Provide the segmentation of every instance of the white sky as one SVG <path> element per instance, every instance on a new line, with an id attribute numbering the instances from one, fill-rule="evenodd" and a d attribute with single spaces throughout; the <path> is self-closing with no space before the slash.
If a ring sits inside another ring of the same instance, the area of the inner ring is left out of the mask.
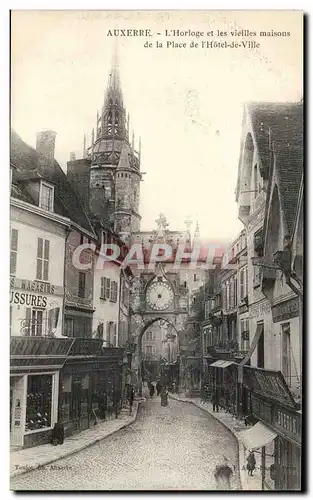
<path id="1" fill-rule="evenodd" d="M 119 37 L 120 70 L 125 104 L 136 134 L 136 145 L 140 134 L 142 139 L 142 171 L 147 173 L 141 186 L 141 200 L 142 230 L 155 229 L 155 221 L 160 211 L 165 214 L 172 230 L 183 229 L 186 216 L 199 220 L 201 236 L 221 240 L 234 238 L 240 229 L 234 194 L 237 176 L 243 102 L 248 100 L 263 101 L 294 101 L 302 98 L 302 24 L 300 12 L 273 11 L 175 12 L 141 12 L 15 11 L 12 15 L 11 108 L 13 129 L 31 146 L 35 146 L 37 131 L 49 127 L 57 132 L 56 158 L 64 169 L 72 150 L 81 158 L 84 131 L 89 143 L 91 130 L 95 126 L 96 110 L 101 108 L 112 57 L 113 39 L 107 36 L 108 29 L 150 29 L 163 35 L 149 38 L 149 42 L 165 41 L 164 30 L 169 29 L 209 31 L 236 29 L 290 31 L 291 37 L 247 38 L 261 42 L 260 49 L 179 49 L 143 48 L 145 38 Z M 200 40 L 222 41 L 226 39 L 205 37 Z M 172 37 L 173 41 L 184 42 L 192 39 Z"/>

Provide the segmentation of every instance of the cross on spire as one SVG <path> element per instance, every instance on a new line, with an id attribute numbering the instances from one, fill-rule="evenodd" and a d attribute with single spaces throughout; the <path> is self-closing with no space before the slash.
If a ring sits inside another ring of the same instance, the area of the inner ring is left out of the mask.
<path id="1" fill-rule="evenodd" d="M 167 220 L 163 213 L 160 213 L 158 219 L 157 218 L 155 222 L 156 222 L 158 226 L 157 231 L 157 238 L 164 238 L 164 234 L 166 230 L 166 229 L 169 225 L 167 222 Z"/>

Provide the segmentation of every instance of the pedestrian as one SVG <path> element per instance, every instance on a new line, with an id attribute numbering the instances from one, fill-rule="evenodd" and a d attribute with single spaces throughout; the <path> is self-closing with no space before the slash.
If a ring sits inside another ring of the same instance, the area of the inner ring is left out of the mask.
<path id="1" fill-rule="evenodd" d="M 64 440 L 64 426 L 62 423 L 58 422 L 57 423 L 56 422 L 52 431 L 51 438 L 51 444 L 54 445 L 63 444 Z"/>
<path id="2" fill-rule="evenodd" d="M 157 381 L 156 386 L 157 396 L 159 396 L 161 391 L 162 386 L 161 385 L 160 381 Z"/>
<path id="3" fill-rule="evenodd" d="M 218 400 L 218 394 L 216 389 L 213 393 L 212 398 L 213 408 L 213 412 L 217 412 L 219 411 Z"/>
<path id="4" fill-rule="evenodd" d="M 133 403 L 135 394 L 135 392 L 133 388 L 132 386 L 130 389 L 129 399 L 130 407 L 130 416 L 132 412 Z"/>
<path id="5" fill-rule="evenodd" d="M 254 471 L 256 467 L 256 461 L 254 453 L 251 449 L 247 458 L 247 465 L 248 475 L 252 476 Z"/>
<path id="6" fill-rule="evenodd" d="M 149 390 L 150 395 L 151 399 L 153 397 L 155 392 L 155 388 L 153 384 L 151 383 Z"/>
<path id="7" fill-rule="evenodd" d="M 161 406 L 167 406 L 168 404 L 168 391 L 167 391 L 165 386 L 163 386 L 161 390 Z"/>
<path id="8" fill-rule="evenodd" d="M 233 475 L 233 471 L 229 465 L 228 464 L 228 460 L 225 456 L 224 459 L 224 463 L 216 467 L 215 471 L 214 476 L 216 483 L 217 489 L 220 490 L 226 491 L 231 489 L 231 476 Z"/>

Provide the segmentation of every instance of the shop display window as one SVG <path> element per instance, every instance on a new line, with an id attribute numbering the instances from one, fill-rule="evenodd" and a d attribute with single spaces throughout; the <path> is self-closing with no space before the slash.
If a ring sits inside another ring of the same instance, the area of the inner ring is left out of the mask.
<path id="1" fill-rule="evenodd" d="M 27 383 L 27 396 L 26 419 L 26 425 L 25 427 L 26 431 L 31 431 L 51 427 L 52 394 L 52 388 L 53 376 L 44 374 L 42 375 L 29 375 Z"/>

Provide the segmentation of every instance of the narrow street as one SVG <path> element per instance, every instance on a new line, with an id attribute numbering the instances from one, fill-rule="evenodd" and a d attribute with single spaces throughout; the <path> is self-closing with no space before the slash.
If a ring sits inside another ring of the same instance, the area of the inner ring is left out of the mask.
<path id="1" fill-rule="evenodd" d="M 76 454 L 47 466 L 42 470 L 37 470 L 14 478 L 11 482 L 11 489 L 16 490 L 160 490 L 180 489 L 191 490 L 215 490 L 214 470 L 216 466 L 223 463 L 224 455 L 229 459 L 228 463 L 235 472 L 232 482 L 232 488 L 239 489 L 239 476 L 236 439 L 217 421 L 193 405 L 170 400 L 168 407 L 161 407 L 160 398 L 155 396 L 140 405 L 136 422 L 98 443 Z"/>

